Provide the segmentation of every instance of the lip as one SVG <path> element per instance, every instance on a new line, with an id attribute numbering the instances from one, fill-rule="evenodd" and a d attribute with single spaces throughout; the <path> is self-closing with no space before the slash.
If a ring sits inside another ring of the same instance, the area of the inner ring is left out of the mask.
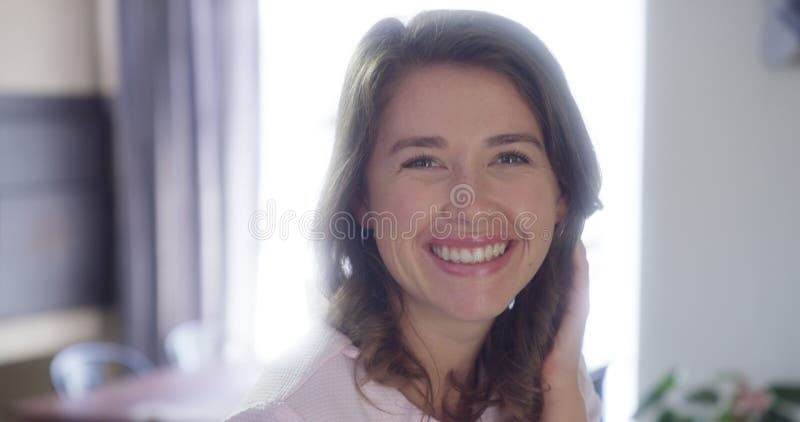
<path id="1" fill-rule="evenodd" d="M 441 246 L 453 246 L 461 248 L 474 248 L 502 242 L 510 242 L 510 239 L 504 238 L 500 236 L 448 236 L 450 237 L 440 239 L 436 238 L 432 238 L 428 243 L 428 245 Z"/>
<path id="2" fill-rule="evenodd" d="M 436 267 L 449 274 L 462 277 L 480 277 L 492 274 L 500 270 L 508 263 L 511 253 L 515 250 L 516 242 L 512 240 L 506 240 L 498 238 L 486 238 L 484 239 L 445 239 L 433 241 L 426 244 L 424 248 L 429 258 Z M 474 247 L 503 241 L 507 241 L 508 245 L 504 254 L 498 258 L 488 262 L 464 264 L 466 263 L 457 263 L 443 260 L 433 253 L 432 248 L 433 245 L 442 245 L 463 247 L 465 248 Z"/>

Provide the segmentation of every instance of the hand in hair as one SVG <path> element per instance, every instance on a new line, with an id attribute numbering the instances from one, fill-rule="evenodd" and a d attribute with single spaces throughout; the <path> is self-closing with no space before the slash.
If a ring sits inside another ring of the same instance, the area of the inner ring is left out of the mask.
<path id="1" fill-rule="evenodd" d="M 586 422 L 587 418 L 584 398 L 580 388 L 580 371 L 582 359 L 581 353 L 584 333 L 589 310 L 589 286 L 588 265 L 584 244 L 579 239 L 573 254 L 573 284 L 565 313 L 551 351 L 543 363 L 542 374 L 545 388 L 542 421 L 549 422 Z"/>

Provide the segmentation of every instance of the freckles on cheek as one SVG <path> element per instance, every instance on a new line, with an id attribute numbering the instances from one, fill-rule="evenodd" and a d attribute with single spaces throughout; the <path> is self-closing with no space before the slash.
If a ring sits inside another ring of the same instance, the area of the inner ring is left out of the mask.
<path id="1" fill-rule="evenodd" d="M 382 185 L 382 189 L 376 189 L 372 210 L 392 219 L 393 224 L 400 232 L 405 234 L 404 239 L 416 236 L 420 230 L 426 226 L 433 201 L 429 194 L 429 188 L 405 184 L 391 184 L 391 186 Z"/>
<path id="2" fill-rule="evenodd" d="M 421 206 L 415 206 L 409 202 L 406 203 L 397 207 L 397 221 L 400 232 L 404 234 L 405 239 L 416 236 L 423 229 L 428 218 L 428 211 Z"/>

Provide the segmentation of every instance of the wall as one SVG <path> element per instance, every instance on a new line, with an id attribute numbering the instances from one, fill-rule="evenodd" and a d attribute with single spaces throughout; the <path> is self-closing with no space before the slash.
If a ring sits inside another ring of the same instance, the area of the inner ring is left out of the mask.
<path id="1" fill-rule="evenodd" d="M 761 63 L 761 1 L 745 0 L 652 0 L 648 2 L 643 191 L 643 217 L 640 346 L 640 392 L 674 364 L 688 371 L 691 379 L 704 380 L 720 369 L 738 369 L 750 375 L 754 382 L 781 379 L 800 381 L 800 332 L 797 301 L 800 296 L 800 277 L 795 254 L 798 250 L 800 206 L 800 165 L 800 67 L 769 67 Z"/>
<path id="2" fill-rule="evenodd" d="M 39 94 L 43 95 L 90 94 L 97 92 L 99 84 L 96 41 L 95 0 L 72 0 L 68 1 L 54 0 L 0 0 L 0 56 L 3 64 L 0 68 L 0 94 Z"/>
<path id="3" fill-rule="evenodd" d="M 49 391 L 49 379 L 46 368 L 52 354 L 72 342 L 114 338 L 114 311 L 105 305 L 113 288 L 111 252 L 110 145 L 108 112 L 100 92 L 109 92 L 114 81 L 103 77 L 100 57 L 104 47 L 98 40 L 97 17 L 106 7 L 98 7 L 94 0 L 0 0 L 0 166 L 0 341 L 0 402 Z"/>

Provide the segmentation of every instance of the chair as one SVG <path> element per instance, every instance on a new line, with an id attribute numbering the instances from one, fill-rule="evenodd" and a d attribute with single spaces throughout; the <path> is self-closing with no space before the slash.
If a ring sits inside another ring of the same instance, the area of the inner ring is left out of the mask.
<path id="1" fill-rule="evenodd" d="M 590 376 L 595 390 L 598 395 L 602 401 L 603 395 L 603 385 L 604 379 L 608 366 L 606 365 L 591 371 Z"/>
<path id="2" fill-rule="evenodd" d="M 221 350 L 221 331 L 217 324 L 207 323 L 200 321 L 194 320 L 179 324 L 170 331 L 165 339 L 165 354 L 170 365 L 186 372 L 192 372 L 218 357 Z"/>
<path id="3" fill-rule="evenodd" d="M 120 344 L 101 342 L 86 342 L 70 346 L 56 354 L 50 364 L 50 373 L 52 385 L 59 396 L 64 399 L 73 399 L 78 398 L 90 391 L 116 379 L 129 375 L 140 375 L 152 369 L 154 365 L 146 356 L 137 350 Z"/>
<path id="4" fill-rule="evenodd" d="M 601 404 L 604 403 L 603 393 L 604 379 L 609 365 L 605 365 L 590 372 L 590 377 L 592 381 L 594 389 L 601 401 Z M 600 421 L 603 422 L 604 419 L 601 417 Z"/>

